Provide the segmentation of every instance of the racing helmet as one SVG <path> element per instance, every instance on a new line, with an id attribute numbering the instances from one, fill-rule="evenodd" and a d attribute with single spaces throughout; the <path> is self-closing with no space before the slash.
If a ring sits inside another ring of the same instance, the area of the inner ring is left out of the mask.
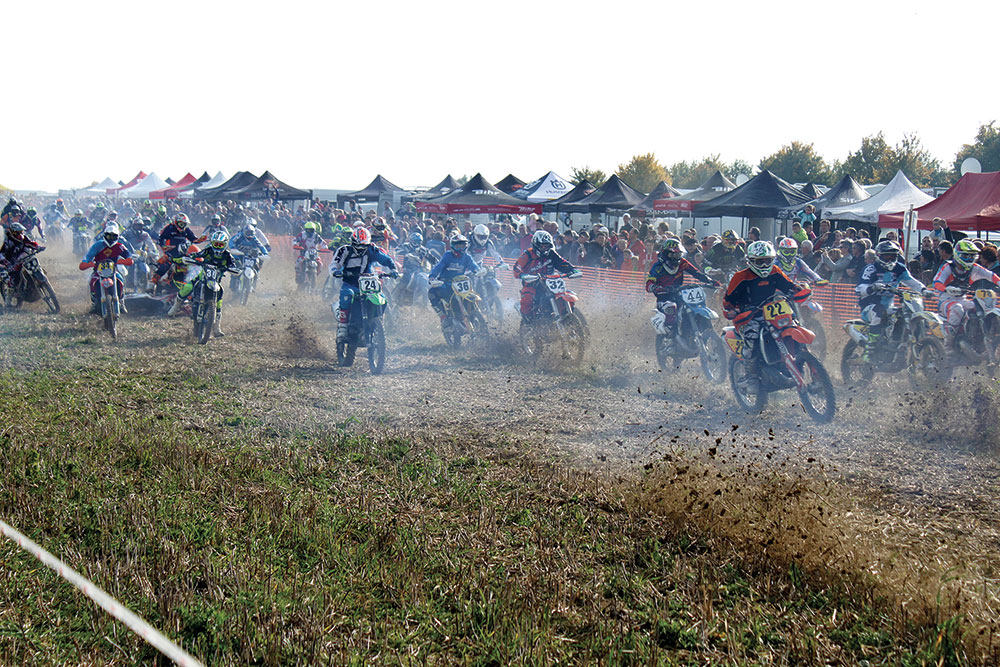
<path id="1" fill-rule="evenodd" d="M 23 237 L 25 231 L 25 227 L 19 222 L 14 221 L 10 223 L 7 227 L 7 235 L 16 240 L 21 240 Z"/>
<path id="2" fill-rule="evenodd" d="M 221 216 L 218 214 L 214 214 L 211 218 L 210 220 L 210 224 L 214 224 L 213 225 L 221 223 Z"/>
<path id="3" fill-rule="evenodd" d="M 458 256 L 464 255 L 468 248 L 469 243 L 468 238 L 461 234 L 455 234 L 450 241 L 451 250 Z"/>
<path id="4" fill-rule="evenodd" d="M 120 237 L 121 231 L 118 225 L 114 223 L 110 223 L 105 226 L 103 233 L 103 239 L 107 247 L 111 247 L 117 243 Z"/>
<path id="5" fill-rule="evenodd" d="M 370 247 L 372 240 L 371 234 L 367 228 L 363 227 L 357 227 L 352 234 L 351 243 L 355 251 L 361 252 Z"/>
<path id="6" fill-rule="evenodd" d="M 82 209 L 76 209 L 74 212 L 74 217 L 82 217 L 84 214 Z"/>
<path id="7" fill-rule="evenodd" d="M 252 239 L 255 238 L 255 228 L 251 225 L 247 225 L 243 227 L 242 232 L 243 236 L 248 239 Z"/>
<path id="8" fill-rule="evenodd" d="M 963 269 L 962 273 L 971 269 L 976 262 L 978 258 L 980 250 L 973 242 L 967 239 L 962 239 L 956 243 L 953 256 L 956 264 Z"/>
<path id="9" fill-rule="evenodd" d="M 188 216 L 183 213 L 177 213 L 172 223 L 180 229 L 184 229 L 188 226 L 189 222 Z"/>
<path id="10" fill-rule="evenodd" d="M 29 207 L 26 212 L 27 217 L 32 219 L 37 217 L 37 210 L 33 207 Z"/>
<path id="11" fill-rule="evenodd" d="M 319 225 L 314 222 L 306 222 L 303 227 L 306 234 L 311 236 L 312 234 L 319 233 Z"/>
<path id="12" fill-rule="evenodd" d="M 735 232 L 730 229 L 728 229 L 723 232 L 721 236 L 721 240 L 725 247 L 730 248 L 735 247 L 738 243 L 739 239 Z M 773 246 L 772 251 L 773 253 Z"/>
<path id="13" fill-rule="evenodd" d="M 552 251 L 554 247 L 554 242 L 550 233 L 543 230 L 539 230 L 533 233 L 531 241 L 531 248 L 541 257 L 547 257 Z"/>
<path id="14" fill-rule="evenodd" d="M 668 238 L 663 241 L 658 255 L 659 259 L 670 273 L 674 273 L 679 266 L 679 262 L 683 255 L 683 250 L 678 239 L 674 238 Z"/>
<path id="15" fill-rule="evenodd" d="M 418 232 L 412 232 L 409 237 L 410 243 L 415 246 L 421 246 L 423 242 L 423 236 Z"/>
<path id="16" fill-rule="evenodd" d="M 902 253 L 900 246 L 896 242 L 889 240 L 880 241 L 876 246 L 876 261 L 879 267 L 884 270 L 889 270 L 897 263 Z M 974 248 L 977 257 L 979 251 Z"/>
<path id="17" fill-rule="evenodd" d="M 781 268 L 786 271 L 790 270 L 794 267 L 798 254 L 798 245 L 794 238 L 789 237 L 785 237 L 778 243 L 777 252 L 777 259 Z"/>
<path id="18" fill-rule="evenodd" d="M 211 247 L 217 250 L 224 250 L 228 245 L 229 237 L 228 233 L 223 230 L 219 230 L 212 233 L 210 240 Z"/>
<path id="19" fill-rule="evenodd" d="M 771 243 L 767 241 L 757 241 L 750 244 L 746 252 L 746 259 L 748 266 L 752 272 L 761 277 L 765 277 L 770 274 L 775 262 L 776 256 L 775 250 Z"/>
<path id="20" fill-rule="evenodd" d="M 479 224 L 474 227 L 472 235 L 474 239 L 480 246 L 484 245 L 488 242 L 490 235 L 489 228 L 483 224 Z"/>

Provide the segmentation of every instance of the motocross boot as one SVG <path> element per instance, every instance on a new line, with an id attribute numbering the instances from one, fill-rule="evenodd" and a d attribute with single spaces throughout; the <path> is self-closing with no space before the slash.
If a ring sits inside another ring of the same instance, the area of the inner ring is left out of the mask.
<path id="1" fill-rule="evenodd" d="M 176 295 L 170 308 L 167 313 L 167 317 L 173 317 L 177 315 L 181 309 L 184 299 L 180 295 Z"/>
<path id="2" fill-rule="evenodd" d="M 881 332 L 872 331 L 870 327 L 867 333 L 867 339 L 862 357 L 862 360 L 869 363 L 873 362 L 875 359 L 877 348 L 881 341 Z"/>
<path id="3" fill-rule="evenodd" d="M 346 343 L 349 339 L 349 319 L 348 321 L 349 313 L 343 310 L 338 310 L 338 325 L 336 339 L 336 343 Z"/>
<path id="4" fill-rule="evenodd" d="M 755 393 L 760 390 L 761 382 L 761 366 L 757 355 L 754 355 L 745 361 L 745 374 L 737 383 L 748 392 Z"/>
<path id="5" fill-rule="evenodd" d="M 216 311 L 216 317 L 214 322 L 213 331 L 213 336 L 218 337 L 224 337 L 225 333 L 221 329 L 221 311 Z"/>

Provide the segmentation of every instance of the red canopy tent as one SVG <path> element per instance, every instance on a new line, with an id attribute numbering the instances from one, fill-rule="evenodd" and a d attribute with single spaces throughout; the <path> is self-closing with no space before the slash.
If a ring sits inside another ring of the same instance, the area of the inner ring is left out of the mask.
<path id="1" fill-rule="evenodd" d="M 178 197 L 180 192 L 199 180 L 189 172 L 182 178 L 176 182 L 170 187 L 165 189 L 152 191 L 149 196 L 150 199 L 170 199 Z"/>
<path id="2" fill-rule="evenodd" d="M 136 184 L 147 176 L 146 172 L 140 171 L 134 178 L 125 184 L 117 188 L 109 188 L 106 192 L 106 194 L 110 195 L 122 190 L 135 186 Z"/>
<path id="3" fill-rule="evenodd" d="M 921 230 L 932 230 L 932 219 L 939 217 L 947 220 L 949 228 L 959 231 L 1000 231 L 1000 171 L 987 173 L 967 173 L 953 186 L 939 197 L 921 207 L 914 209 L 918 216 L 917 228 Z M 903 224 L 903 212 L 879 215 L 879 227 L 901 228 Z"/>

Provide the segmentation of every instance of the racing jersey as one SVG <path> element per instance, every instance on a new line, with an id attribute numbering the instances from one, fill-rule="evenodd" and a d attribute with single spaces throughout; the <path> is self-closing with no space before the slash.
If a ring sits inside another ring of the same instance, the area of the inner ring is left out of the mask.
<path id="1" fill-rule="evenodd" d="M 737 272 L 730 281 L 723 302 L 725 316 L 739 324 L 743 324 L 753 316 L 752 310 L 780 290 L 795 301 L 801 303 L 808 299 L 812 291 L 808 288 L 801 288 L 788 278 L 788 276 L 775 264 L 767 277 L 761 277 L 748 268 Z"/>
<path id="2" fill-rule="evenodd" d="M 558 254 L 555 250 L 551 250 L 546 257 L 540 257 L 533 248 L 528 248 L 518 259 L 513 269 L 514 278 L 520 278 L 523 274 L 536 275 L 547 275 L 555 272 L 564 273 L 570 273 L 575 270 L 572 264 Z"/>
<path id="3" fill-rule="evenodd" d="M 922 291 L 925 287 L 923 283 L 913 277 L 903 263 L 899 260 L 887 270 L 881 268 L 877 262 L 865 266 L 856 288 L 856 292 L 859 296 L 859 306 L 863 309 L 867 306 L 880 303 L 887 308 L 892 305 L 894 295 L 873 293 L 873 287 L 875 283 L 882 283 L 894 286 L 899 285 Z"/>
<path id="4" fill-rule="evenodd" d="M 359 252 L 354 249 L 353 245 L 347 244 L 337 249 L 331 264 L 331 271 L 342 271 L 342 279 L 344 283 L 357 287 L 360 274 L 367 273 L 372 263 L 377 263 L 395 272 L 396 268 L 394 260 L 373 244 L 368 246 L 366 250 Z"/>
<path id="5" fill-rule="evenodd" d="M 672 274 L 662 261 L 657 261 L 650 269 L 646 282 L 646 291 L 659 295 L 682 285 L 685 272 L 689 273 L 703 282 L 708 283 L 715 282 L 685 258 L 681 258 L 675 270 Z"/>
<path id="6" fill-rule="evenodd" d="M 457 276 L 465 274 L 468 275 L 474 274 L 479 270 L 479 266 L 468 253 L 456 256 L 454 252 L 447 252 L 433 268 L 428 276 L 430 280 L 439 279 L 446 282 Z"/>
<path id="7" fill-rule="evenodd" d="M 959 276 L 953 269 L 952 264 L 955 260 L 951 260 L 942 264 L 934 278 L 933 285 L 935 290 L 943 292 L 949 286 L 968 288 L 975 283 L 981 281 L 987 281 L 995 285 L 1000 285 L 1000 276 L 977 263 L 963 276 Z"/>

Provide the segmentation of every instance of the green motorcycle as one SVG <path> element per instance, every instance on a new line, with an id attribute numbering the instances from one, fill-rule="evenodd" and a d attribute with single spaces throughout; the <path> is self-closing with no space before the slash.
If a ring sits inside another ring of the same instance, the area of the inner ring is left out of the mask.
<path id="1" fill-rule="evenodd" d="M 386 359 L 386 349 L 385 334 L 382 319 L 387 303 L 382 287 L 382 279 L 389 275 L 365 273 L 358 277 L 358 291 L 353 298 L 346 339 L 338 342 L 336 346 L 339 366 L 348 367 L 353 365 L 357 349 L 361 347 L 366 348 L 368 353 L 369 368 L 374 375 L 383 373 Z"/>

